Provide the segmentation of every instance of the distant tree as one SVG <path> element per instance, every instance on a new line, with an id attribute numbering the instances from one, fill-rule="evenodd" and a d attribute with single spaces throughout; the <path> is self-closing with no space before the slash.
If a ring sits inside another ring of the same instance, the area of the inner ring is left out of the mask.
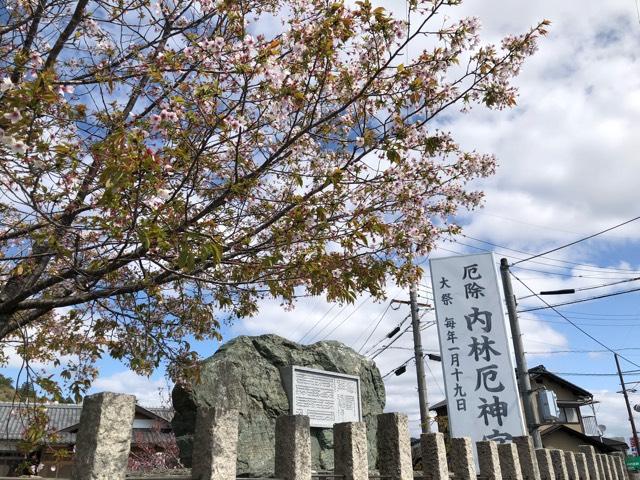
<path id="1" fill-rule="evenodd" d="M 59 364 L 62 354 L 75 360 L 61 372 L 79 394 L 97 374 L 92 364 L 104 354 L 125 361 L 138 373 L 148 373 L 166 360 L 182 372 L 195 358 L 188 341 L 219 337 L 219 322 L 256 314 L 260 298 L 273 297 L 290 304 L 300 294 L 326 295 L 329 301 L 351 302 L 364 290 L 381 299 L 388 277 L 405 284 L 419 273 L 411 258 L 428 253 L 438 239 L 461 229 L 449 220 L 461 208 L 475 208 L 481 201 L 482 193 L 468 189 L 467 182 L 494 172 L 494 156 L 461 149 L 436 120 L 456 110 L 481 105 L 497 110 L 515 105 L 516 89 L 509 83 L 546 29 L 545 21 L 522 35 L 505 38 L 499 47 L 479 44 L 477 19 L 450 20 L 445 11 L 460 0 L 409 0 L 413 26 L 365 0 L 348 3 L 341 0 L 175 0 L 108 2 L 93 0 L 5 0 L 0 9 L 0 339 L 29 338 L 21 355 Z M 51 393 L 55 382 L 38 382 Z M 271 28 L 274 19 L 283 19 L 280 27 Z"/>
<path id="2" fill-rule="evenodd" d="M 13 388 L 14 384 L 14 383 L 12 379 L 1 374 L 0 375 L 0 388 L 4 387 L 5 388 Z"/>
<path id="3" fill-rule="evenodd" d="M 18 397 L 24 400 L 28 399 L 32 399 L 36 398 L 36 391 L 33 383 L 28 381 L 24 381 L 17 390 Z"/>

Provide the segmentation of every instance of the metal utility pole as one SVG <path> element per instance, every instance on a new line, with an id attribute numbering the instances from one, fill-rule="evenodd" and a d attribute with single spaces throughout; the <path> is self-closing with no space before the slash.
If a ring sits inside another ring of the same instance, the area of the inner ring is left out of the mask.
<path id="1" fill-rule="evenodd" d="M 523 402 L 525 417 L 529 433 L 533 440 L 535 448 L 543 448 L 539 430 L 535 419 L 531 385 L 524 350 L 521 333 L 516 311 L 516 302 L 509 274 L 509 265 L 506 258 L 502 258 L 500 264 L 500 269 L 513 341 L 516 361 L 516 368 L 519 391 Z"/>
<path id="2" fill-rule="evenodd" d="M 619 376 L 622 389 L 627 408 L 629 421 L 631 425 L 633 437 L 636 445 L 636 452 L 640 452 L 640 445 L 638 442 L 638 436 L 628 396 L 627 391 L 621 369 L 617 353 L 614 354 L 617 370 Z"/>
<path id="3" fill-rule="evenodd" d="M 420 322 L 418 312 L 417 291 L 415 282 L 412 282 L 410 288 L 410 301 L 414 346 L 414 354 L 415 358 L 419 401 L 420 407 L 421 433 L 431 433 L 431 428 L 428 413 L 428 402 L 425 373 L 424 364 L 424 356 L 421 337 Z"/>

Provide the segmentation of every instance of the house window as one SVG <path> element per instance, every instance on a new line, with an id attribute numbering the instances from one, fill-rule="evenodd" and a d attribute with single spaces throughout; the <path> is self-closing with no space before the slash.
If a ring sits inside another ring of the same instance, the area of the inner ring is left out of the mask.
<path id="1" fill-rule="evenodd" d="M 579 423 L 579 417 L 577 408 L 567 407 L 560 407 L 559 423 Z"/>

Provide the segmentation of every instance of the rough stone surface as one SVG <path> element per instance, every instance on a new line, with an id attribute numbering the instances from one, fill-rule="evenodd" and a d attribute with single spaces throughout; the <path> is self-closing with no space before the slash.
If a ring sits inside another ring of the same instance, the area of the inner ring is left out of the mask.
<path id="1" fill-rule="evenodd" d="M 238 410 L 228 410 L 212 407 L 200 407 L 197 412 L 196 425 L 194 438 L 192 476 L 199 480 L 236 480 L 236 465 L 238 430 Z"/>
<path id="2" fill-rule="evenodd" d="M 451 469 L 456 479 L 469 480 L 476 480 L 476 473 L 475 464 L 473 456 L 473 445 L 471 439 L 466 437 L 461 438 L 451 438 Z M 445 469 L 446 467 L 446 451 L 445 453 Z M 448 476 L 444 478 L 448 480 Z M 444 440 L 443 442 L 443 449 L 444 447 Z"/>
<path id="3" fill-rule="evenodd" d="M 626 456 L 621 452 L 615 452 L 611 455 L 616 459 L 616 463 L 618 470 L 618 477 L 622 480 L 629 480 L 629 477 L 624 458 Z"/>
<path id="4" fill-rule="evenodd" d="M 311 447 L 309 417 L 301 415 L 286 415 L 277 418 L 275 432 L 275 454 L 274 469 L 275 477 L 286 480 L 311 480 Z"/>
<path id="5" fill-rule="evenodd" d="M 502 480 L 502 476 L 500 463 L 497 444 L 493 441 L 480 441 L 476 443 L 476 447 L 480 472 L 480 475 L 487 480 Z"/>
<path id="6" fill-rule="evenodd" d="M 211 357 L 203 362 L 199 383 L 189 388 L 175 387 L 172 395 L 175 414 L 172 423 L 184 465 L 191 466 L 192 442 L 195 425 L 195 414 L 197 406 L 216 406 L 237 409 L 239 413 L 239 429 L 237 475 L 263 477 L 273 475 L 275 422 L 278 416 L 290 414 L 289 403 L 281 381 L 280 368 L 295 365 L 360 376 L 361 382 L 363 419 L 367 426 L 369 466 L 376 466 L 377 452 L 375 443 L 376 433 L 376 415 L 383 412 L 385 401 L 384 386 L 379 372 L 375 364 L 339 342 L 327 341 L 304 346 L 274 335 L 265 335 L 256 337 L 240 336 L 226 343 Z M 317 470 L 333 470 L 333 437 L 331 429 L 313 429 L 311 433 L 313 468 Z"/>
<path id="7" fill-rule="evenodd" d="M 516 445 L 518 451 L 519 459 L 523 477 L 526 480 L 540 480 L 540 473 L 534 447 L 532 438 L 529 436 L 521 436 L 519 437 L 514 437 L 513 441 Z"/>
<path id="8" fill-rule="evenodd" d="M 536 450 L 536 456 L 538 463 L 540 473 L 541 477 L 541 480 L 555 480 L 555 474 L 551 457 L 549 449 L 541 448 Z"/>
<path id="9" fill-rule="evenodd" d="M 447 460 L 447 455 L 444 440 L 444 435 L 441 433 L 428 433 L 421 435 L 421 452 L 423 472 L 425 480 L 449 480 L 449 475 Z"/>
<path id="10" fill-rule="evenodd" d="M 76 442 L 76 449 L 72 471 L 72 480 L 124 480 L 129 456 L 133 421 L 135 410 L 135 396 L 106 392 L 85 397 Z"/>
<path id="11" fill-rule="evenodd" d="M 607 475 L 607 471 L 605 466 L 605 462 L 603 458 L 605 456 L 602 454 L 596 454 L 598 468 L 601 480 L 611 480 L 609 476 Z"/>
<path id="12" fill-rule="evenodd" d="M 568 472 L 565 459 L 563 450 L 553 449 L 550 452 L 555 475 L 556 480 L 569 480 Z"/>
<path id="13" fill-rule="evenodd" d="M 334 473 L 337 475 L 342 475 L 344 480 L 368 480 L 369 476 L 368 460 L 367 455 L 367 439 L 366 424 L 363 422 L 347 422 L 334 425 L 333 433 L 334 439 L 334 452 L 335 468 Z"/>
<path id="14" fill-rule="evenodd" d="M 605 480 L 613 480 L 613 478 L 612 473 L 610 469 L 610 465 L 608 461 L 608 456 L 605 454 L 598 454 L 601 460 L 602 466 L 602 470 Z"/>
<path id="15" fill-rule="evenodd" d="M 521 480 L 523 479 L 519 461 L 517 448 L 515 444 L 512 443 L 498 444 L 498 451 L 502 473 L 502 480 Z"/>
<path id="16" fill-rule="evenodd" d="M 596 455 L 595 450 L 593 446 L 587 445 L 580 445 L 579 448 L 581 452 L 585 454 L 587 467 L 589 474 L 590 480 L 603 480 L 600 475 L 600 471 Z"/>
<path id="17" fill-rule="evenodd" d="M 574 454 L 574 452 L 570 451 L 565 451 L 565 462 L 567 469 L 568 475 L 570 480 L 579 480 L 577 465 Z"/>
<path id="18" fill-rule="evenodd" d="M 589 470 L 587 467 L 587 459 L 585 453 L 575 453 L 574 455 L 580 480 L 591 480 Z"/>
<path id="19" fill-rule="evenodd" d="M 380 475 L 389 477 L 393 480 L 413 480 L 413 471 L 408 419 L 406 415 L 397 413 L 386 413 L 378 415 L 377 420 L 377 439 Z"/>
<path id="20" fill-rule="evenodd" d="M 611 479 L 614 480 L 618 480 L 618 470 L 616 469 L 616 465 L 614 461 L 614 457 L 610 456 L 612 455 L 607 455 L 607 462 L 609 465 L 609 470 L 611 473 Z"/>

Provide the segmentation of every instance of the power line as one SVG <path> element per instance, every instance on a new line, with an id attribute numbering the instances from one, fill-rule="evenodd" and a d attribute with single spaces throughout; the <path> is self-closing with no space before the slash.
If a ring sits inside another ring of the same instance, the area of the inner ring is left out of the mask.
<path id="1" fill-rule="evenodd" d="M 301 343 L 308 334 L 315 329 L 318 324 L 337 306 L 337 303 L 334 303 L 327 312 L 321 316 L 319 320 L 309 329 L 305 333 L 298 341 L 298 343 Z"/>
<path id="2" fill-rule="evenodd" d="M 527 309 L 519 310 L 518 313 L 522 313 L 552 308 L 580 303 L 616 296 L 635 292 L 640 291 L 640 287 L 636 288 L 630 289 L 592 297 L 560 303 L 551 305 L 545 301 L 538 295 L 534 293 L 537 298 L 544 302 L 546 306 L 529 308 Z M 524 283 L 514 275 L 514 277 L 524 285 Z M 526 287 L 532 292 L 534 291 Z"/>
<path id="3" fill-rule="evenodd" d="M 640 273 L 639 270 L 610 267 L 598 267 L 598 266 L 554 258 L 545 257 L 546 260 L 568 264 L 574 266 L 572 269 L 577 270 L 595 272 L 599 271 L 603 273 L 624 273 L 635 274 Z M 531 252 L 516 249 L 508 247 L 472 237 L 465 234 L 460 234 L 465 238 L 492 246 L 498 248 L 530 256 L 535 254 Z M 559 268 L 570 268 L 559 265 L 553 265 L 539 260 L 530 262 L 533 263 Z M 519 257 L 512 256 L 510 257 L 520 259 Z M 478 247 L 470 246 L 473 248 L 480 248 Z M 460 242 L 457 242 L 465 245 L 467 245 Z M 578 268 L 580 267 L 587 267 L 585 268 Z"/>
<path id="4" fill-rule="evenodd" d="M 590 239 L 608 232 L 633 222 L 640 219 L 640 216 L 636 217 L 616 225 L 600 231 L 596 233 L 569 243 L 560 246 L 543 252 L 524 259 L 514 263 L 511 266 L 543 256 L 579 243 Z"/>
<path id="5" fill-rule="evenodd" d="M 412 360 L 413 360 L 413 356 L 409 358 L 406 361 L 400 365 L 397 366 L 391 370 L 381 377 L 383 379 L 394 373 L 398 370 L 405 366 Z"/>
<path id="6" fill-rule="evenodd" d="M 394 337 L 400 330 L 403 324 L 410 318 L 410 314 L 407 314 L 400 323 L 396 325 L 397 326 L 372 346 L 363 353 L 365 356 L 370 354 L 370 353 L 375 351 L 376 347 L 386 340 L 386 339 Z"/>
<path id="7" fill-rule="evenodd" d="M 618 377 L 618 373 L 598 373 L 570 372 L 549 372 L 556 375 L 561 376 L 614 376 Z M 625 375 L 640 375 L 640 370 L 635 370 L 631 371 L 627 371 L 621 372 Z"/>
<path id="8" fill-rule="evenodd" d="M 369 297 L 365 299 L 348 315 L 337 325 L 322 338 L 321 340 L 325 340 L 327 338 L 332 334 L 339 328 L 350 318 L 359 310 L 362 306 L 373 298 L 371 294 Z"/>
<path id="9" fill-rule="evenodd" d="M 590 286 L 585 287 L 575 288 L 575 292 L 585 291 L 597 289 L 621 284 L 626 283 L 632 282 L 640 280 L 640 277 L 635 277 L 633 278 L 619 281 L 610 283 L 596 285 Z M 521 300 L 533 297 L 535 295 L 529 295 L 522 297 L 518 298 L 517 300 Z"/>
<path id="10" fill-rule="evenodd" d="M 358 354 L 364 348 L 375 332 L 385 316 L 391 307 L 391 302 L 390 302 L 379 318 L 374 328 L 370 333 L 364 342 L 358 350 Z M 359 336 L 358 338 L 355 343 L 361 338 Z"/>
<path id="11" fill-rule="evenodd" d="M 524 352 L 531 355 L 561 354 L 570 353 L 581 353 L 579 354 L 587 353 L 610 353 L 610 350 L 550 350 L 552 351 Z M 636 347 L 627 347 L 615 349 L 616 352 L 623 351 L 640 350 L 640 348 Z"/>
<path id="12" fill-rule="evenodd" d="M 541 297 L 537 294 L 526 284 L 521 280 L 512 272 L 509 273 L 528 290 L 532 293 L 535 294 L 538 299 L 547 305 L 547 308 L 553 309 L 557 314 L 563 318 L 577 329 L 607 350 L 612 353 L 616 354 L 617 352 L 602 342 L 565 316 L 553 306 L 548 303 Z M 633 365 L 640 368 L 640 365 L 639 365 L 625 357 L 618 355 L 622 358 Z"/>

